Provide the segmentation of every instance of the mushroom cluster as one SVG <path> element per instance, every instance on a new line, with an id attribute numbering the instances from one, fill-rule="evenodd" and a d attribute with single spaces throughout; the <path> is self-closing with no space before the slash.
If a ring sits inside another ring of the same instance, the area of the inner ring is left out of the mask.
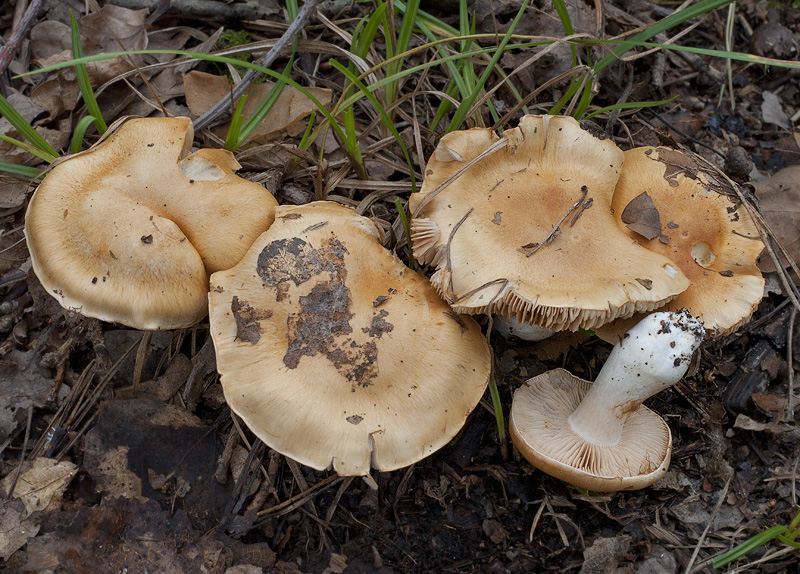
<path id="1" fill-rule="evenodd" d="M 383 246 L 380 229 L 351 209 L 329 201 L 279 207 L 268 190 L 233 174 L 240 166 L 228 151 L 203 149 L 190 153 L 193 131 L 188 118 L 133 119 L 123 123 L 106 141 L 57 165 L 33 194 L 26 216 L 26 234 L 34 270 L 44 286 L 66 309 L 141 329 L 165 329 L 192 325 L 207 313 L 227 403 L 268 446 L 315 469 L 332 468 L 341 475 L 368 475 L 371 468 L 388 471 L 414 463 L 447 443 L 460 429 L 486 389 L 491 369 L 491 352 L 478 324 L 466 314 L 498 314 L 500 329 L 510 335 L 539 337 L 554 330 L 596 329 L 617 344 L 593 385 L 559 369 L 530 380 L 514 395 L 510 431 L 520 451 L 539 468 L 575 484 L 599 491 L 642 488 L 663 474 L 670 460 L 671 438 L 667 424 L 640 403 L 680 379 L 707 329 L 715 336 L 732 331 L 749 318 L 761 296 L 764 282 L 754 263 L 762 246 L 757 230 L 730 189 L 690 157 L 667 148 L 639 148 L 623 153 L 613 142 L 596 138 L 567 116 L 527 116 L 500 138 L 490 129 L 474 129 L 445 135 L 430 160 L 421 192 L 411 196 L 411 241 L 420 261 L 437 267 L 430 280 L 411 270 Z"/>
<path id="2" fill-rule="evenodd" d="M 750 318 L 763 294 L 764 281 L 755 262 L 764 246 L 757 229 L 729 182 L 689 154 L 666 148 L 637 148 L 623 153 L 613 142 L 596 138 L 567 116 L 525 116 L 518 127 L 497 136 L 491 129 L 473 129 L 445 135 L 428 163 L 422 191 L 409 199 L 413 215 L 411 240 L 418 259 L 437 268 L 430 281 L 458 313 L 489 314 L 496 328 L 505 335 L 536 341 L 557 330 L 592 329 L 616 347 L 593 387 L 560 369 L 529 380 L 513 397 L 511 434 L 520 451 L 540 469 L 580 486 L 600 491 L 641 488 L 654 482 L 667 468 L 671 446 L 669 430 L 659 417 L 640 405 L 644 399 L 683 376 L 690 356 L 708 331 L 712 337 L 730 333 Z M 664 362 L 664 374 L 656 372 Z"/>
<path id="3" fill-rule="evenodd" d="M 423 276 L 409 269 L 382 245 L 382 233 L 370 220 L 339 204 L 318 201 L 301 207 L 279 207 L 269 191 L 232 173 L 241 166 L 228 151 L 204 149 L 189 153 L 194 135 L 188 117 L 127 120 L 103 142 L 56 165 L 33 195 L 26 216 L 26 231 L 33 267 L 43 286 L 65 307 L 93 317 L 141 329 L 165 329 L 190 326 L 209 313 L 221 379 L 229 405 L 267 445 L 316 469 L 332 468 L 342 475 L 367 475 L 371 467 L 387 471 L 414 463 L 444 445 L 457 433 L 485 391 L 491 367 L 490 349 L 476 321 L 453 312 Z"/>

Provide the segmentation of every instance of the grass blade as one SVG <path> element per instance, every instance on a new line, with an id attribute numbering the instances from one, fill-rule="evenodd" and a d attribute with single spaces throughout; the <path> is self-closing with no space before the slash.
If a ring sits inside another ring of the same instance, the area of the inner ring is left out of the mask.
<path id="1" fill-rule="evenodd" d="M 508 451 L 504 415 L 498 388 L 494 377 L 491 377 L 489 383 L 489 387 L 498 433 L 498 437 L 501 447 L 501 453 L 504 460 L 507 460 L 508 456 Z"/>
<path id="2" fill-rule="evenodd" d="M 394 55 L 401 55 L 407 52 L 416 18 L 419 7 L 420 0 L 408 0 L 397 39 L 395 43 L 394 51 Z M 399 89 L 399 77 L 390 82 L 386 87 L 386 105 L 389 106 L 396 100 Z M 386 67 L 386 76 L 395 76 L 402 68 L 404 62 L 404 58 L 397 58 Z M 393 14 L 387 14 L 387 17 L 393 17 Z"/>
<path id="3" fill-rule="evenodd" d="M 78 154 L 82 149 L 82 147 L 84 136 L 90 125 L 97 119 L 90 115 L 87 115 L 79 121 L 75 128 L 72 136 L 70 150 L 72 154 Z"/>
<path id="4" fill-rule="evenodd" d="M 368 98 L 371 103 L 380 114 L 383 125 L 390 131 L 401 147 L 408 166 L 411 179 L 412 191 L 416 191 L 416 183 L 413 164 L 407 149 L 390 116 L 371 91 L 351 72 L 345 67 L 334 59 L 330 59 L 329 62 L 333 67 L 345 75 L 349 81 L 355 85 L 364 96 Z"/>
<path id="5" fill-rule="evenodd" d="M 500 44 L 495 51 L 493 56 L 480 78 L 472 93 L 466 98 L 462 100 L 461 104 L 452 118 L 447 130 L 449 132 L 460 128 L 466 118 L 469 111 L 483 86 L 495 69 L 498 62 L 510 40 L 514 30 L 518 24 L 526 10 L 530 0 L 524 0 L 523 3 Z"/>
<path id="6" fill-rule="evenodd" d="M 4 141 L 22 149 L 32 154 L 49 163 L 51 163 L 57 158 L 26 143 L 6 135 L 0 134 L 0 141 Z"/>
<path id="7" fill-rule="evenodd" d="M 0 162 L 0 171 L 2 171 L 29 178 L 38 178 L 43 170 L 38 168 L 3 162 Z"/>
<path id="8" fill-rule="evenodd" d="M 224 149 L 233 152 L 239 147 L 241 139 L 240 137 L 241 127 L 243 119 L 243 111 L 248 95 L 244 93 L 240 98 L 233 114 L 231 120 L 226 136 L 224 147 Z"/>
<path id="9" fill-rule="evenodd" d="M 653 107 L 661 106 L 671 102 L 677 99 L 678 95 L 672 97 L 667 99 L 657 101 L 635 102 L 627 102 L 619 104 L 615 104 L 604 107 L 584 115 L 582 119 L 590 119 L 600 114 L 618 109 L 631 109 Z"/>
<path id="10" fill-rule="evenodd" d="M 747 554 L 788 531 L 785 525 L 777 525 L 767 529 L 763 532 L 759 533 L 722 555 L 714 559 L 712 563 L 712 567 L 717 569 Z"/>
<path id="11" fill-rule="evenodd" d="M 107 130 L 107 126 L 103 119 L 89 79 L 87 69 L 85 64 L 75 64 L 76 77 L 88 114 L 94 117 L 94 124 L 97 131 L 101 136 Z M 70 10 L 70 18 L 72 49 L 74 58 L 79 59 L 83 57 L 83 53 L 78 23 Z"/>
<path id="12" fill-rule="evenodd" d="M 8 120 L 17 132 L 30 142 L 35 148 L 55 158 L 59 157 L 59 153 L 22 117 L 8 100 L 0 94 L 0 114 Z"/>

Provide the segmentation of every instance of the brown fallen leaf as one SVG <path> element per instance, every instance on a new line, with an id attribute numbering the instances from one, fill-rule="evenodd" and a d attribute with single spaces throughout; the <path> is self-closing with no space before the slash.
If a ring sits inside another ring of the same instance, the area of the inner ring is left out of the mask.
<path id="1" fill-rule="evenodd" d="M 24 507 L 24 511 L 20 518 L 25 519 L 33 512 L 45 510 L 54 510 L 60 507 L 63 494 L 76 472 L 76 464 L 67 461 L 57 462 L 53 459 L 40 457 L 31 462 L 26 461 L 23 465 L 23 470 L 17 481 L 12 495 L 14 499 L 22 500 Z M 0 486 L 0 494 L 6 498 L 17 474 L 13 472 L 7 475 Z"/>
<path id="2" fill-rule="evenodd" d="M 288 128 L 303 118 L 311 114 L 316 108 L 315 104 L 301 92 L 290 86 L 285 86 L 273 107 L 259 126 L 253 133 L 251 138 L 266 137 Z M 231 88 L 226 77 L 193 71 L 183 76 L 187 104 L 194 115 L 200 116 L 219 100 L 229 95 Z M 274 84 L 270 82 L 264 82 L 250 87 L 245 93 L 248 97 L 244 107 L 244 116 L 249 117 L 266 97 Z M 324 105 L 330 104 L 332 93 L 328 88 L 306 88 L 314 97 Z"/>
<path id="3" fill-rule="evenodd" d="M 141 50 L 147 48 L 147 34 L 144 23 L 149 10 L 132 10 L 109 4 L 97 11 L 80 19 L 81 38 L 85 56 L 128 50 Z M 60 22 L 47 20 L 35 25 L 31 31 L 31 49 L 35 64 L 44 67 L 72 59 L 70 26 Z M 47 79 L 33 91 L 31 99 L 48 110 L 51 119 L 73 110 L 78 101 L 79 91 L 74 71 L 70 67 L 50 74 Z M 122 73 L 143 65 L 142 56 L 135 55 L 86 63 L 86 67 L 92 86 L 98 86 Z"/>
<path id="4" fill-rule="evenodd" d="M 794 430 L 782 422 L 782 416 L 778 416 L 766 423 L 759 422 L 743 414 L 738 414 L 733 426 L 737 429 L 759 432 L 769 432 L 775 434 L 780 434 Z"/>
<path id="5" fill-rule="evenodd" d="M 759 200 L 759 205 L 761 212 L 777 239 L 796 262 L 800 261 L 800 166 L 787 166 L 768 179 L 754 184 L 756 196 Z M 775 267 L 768 254 L 764 253 L 759 260 L 759 266 L 763 272 L 775 271 Z"/>
<path id="6" fill-rule="evenodd" d="M 628 228 L 649 240 L 653 239 L 661 235 L 661 223 L 659 213 L 654 204 L 650 196 L 647 192 L 643 192 L 627 204 L 622 213 L 621 218 Z"/>
<path id="7" fill-rule="evenodd" d="M 0 504 L 0 558 L 6 560 L 38 533 L 40 526 L 32 517 L 24 518 L 25 510 L 24 504 L 18 500 L 2 500 Z"/>
<path id="8" fill-rule="evenodd" d="M 757 407 L 766 412 L 781 412 L 786 409 L 788 402 L 788 396 L 775 394 L 752 393 L 751 398 Z M 800 404 L 800 398 L 796 394 L 794 404 L 796 405 Z"/>

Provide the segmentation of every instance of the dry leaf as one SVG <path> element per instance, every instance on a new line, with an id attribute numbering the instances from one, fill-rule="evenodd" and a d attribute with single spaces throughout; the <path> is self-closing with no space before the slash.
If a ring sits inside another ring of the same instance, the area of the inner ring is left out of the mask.
<path id="1" fill-rule="evenodd" d="M 800 166 L 787 166 L 768 179 L 754 184 L 756 196 L 758 197 L 760 210 L 777 239 L 796 262 L 800 261 Z M 759 261 L 759 266 L 763 272 L 770 272 L 776 270 L 768 254 L 763 254 Z"/>
<path id="2" fill-rule="evenodd" d="M 651 198 L 647 192 L 643 192 L 628 203 L 620 217 L 628 228 L 649 240 L 653 239 L 661 235 L 661 224 L 659 214 Z"/>
<path id="3" fill-rule="evenodd" d="M 25 506 L 25 510 L 21 517 L 23 519 L 32 513 L 37 511 L 57 509 L 60 505 L 62 496 L 76 471 L 76 465 L 67 461 L 57 462 L 53 459 L 40 457 L 31 462 L 26 461 L 23 465 L 23 471 L 19 477 L 13 492 L 13 498 L 21 500 Z M 12 472 L 5 478 L 0 486 L 3 496 L 7 496 L 16 474 Z"/>
<path id="4" fill-rule="evenodd" d="M 18 500 L 5 500 L 0 503 L 0 558 L 6 560 L 38 533 L 40 526 L 31 518 L 24 518 L 25 508 L 23 503 Z"/>
<path id="5" fill-rule="evenodd" d="M 781 104 L 780 99 L 774 93 L 767 91 L 762 91 L 762 104 L 761 109 L 763 121 L 778 126 L 783 129 L 789 129 L 791 123 Z"/>
<path id="6" fill-rule="evenodd" d="M 783 395 L 771 394 L 753 393 L 751 397 L 755 405 L 762 410 L 766 412 L 780 412 L 787 408 L 788 401 L 788 397 Z M 794 405 L 800 405 L 800 398 L 796 394 Z"/>
<path id="7" fill-rule="evenodd" d="M 268 135 L 286 129 L 316 109 L 315 104 L 300 91 L 290 86 L 285 86 L 280 96 L 273 107 L 259 126 L 252 134 L 251 139 Z M 198 116 L 203 114 L 217 102 L 230 94 L 231 87 L 226 77 L 193 71 L 183 76 L 187 103 L 192 113 Z M 245 92 L 248 98 L 244 106 L 244 116 L 249 117 L 266 97 L 274 85 L 271 81 L 253 85 Z M 328 88 L 305 88 L 325 106 L 330 102 L 332 93 Z"/>
<path id="8" fill-rule="evenodd" d="M 781 424 L 780 417 L 777 418 L 767 423 L 761 423 L 743 414 L 738 414 L 734 424 L 734 428 L 745 430 L 760 432 L 765 431 L 771 432 L 776 434 L 780 434 L 787 431 L 789 429 L 785 425 Z"/>

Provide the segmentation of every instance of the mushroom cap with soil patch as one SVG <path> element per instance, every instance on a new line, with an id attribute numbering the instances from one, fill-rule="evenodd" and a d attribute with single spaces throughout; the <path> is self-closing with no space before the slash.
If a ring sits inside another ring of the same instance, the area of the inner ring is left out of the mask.
<path id="1" fill-rule="evenodd" d="M 481 330 L 470 317 L 456 315 L 423 276 L 411 270 L 381 245 L 377 228 L 369 219 L 357 215 L 352 209 L 330 202 L 315 202 L 307 205 L 277 207 L 275 223 L 258 239 L 237 266 L 211 276 L 210 319 L 219 372 L 228 404 L 268 446 L 314 469 L 332 468 L 341 475 L 367 475 L 371 466 L 384 472 L 409 465 L 436 451 L 454 436 L 482 396 L 490 373 L 490 351 Z"/>
<path id="2" fill-rule="evenodd" d="M 31 199 L 26 216 L 25 232 L 34 270 L 45 289 L 64 307 L 89 316 L 142 329 L 165 329 L 190 326 L 207 313 L 208 274 L 235 265 L 255 239 L 272 223 L 276 201 L 264 187 L 233 174 L 240 167 L 231 153 L 224 150 L 201 149 L 189 155 L 194 134 L 189 118 L 140 118 L 126 121 L 103 142 L 58 164 L 41 183 Z"/>
<path id="3" fill-rule="evenodd" d="M 438 267 L 430 281 L 457 312 L 476 314 L 489 312 L 510 316 L 522 323 L 532 323 L 555 330 L 587 328 L 661 306 L 684 290 L 689 283 L 672 262 L 637 245 L 617 227 L 610 208 L 613 191 L 622 167 L 623 153 L 611 140 L 600 140 L 581 128 L 573 118 L 560 116 L 523 116 L 518 128 L 507 130 L 500 139 L 491 129 L 474 129 L 450 133 L 443 138 L 428 163 L 421 193 L 411 195 L 413 248 L 418 260 Z"/>
<path id="4" fill-rule="evenodd" d="M 594 383 L 583 380 L 562 369 L 549 371 L 529 380 L 514 393 L 509 426 L 513 442 L 527 460 L 544 472 L 576 486 L 599 492 L 640 489 L 650 485 L 665 473 L 669 465 L 672 441 L 670 429 L 660 416 L 641 404 L 645 399 L 675 383 L 685 374 L 693 353 L 702 342 L 705 334 L 702 324 L 684 310 L 676 312 L 658 312 L 649 315 L 632 328 L 614 347 Z"/>
<path id="5" fill-rule="evenodd" d="M 682 152 L 664 147 L 641 147 L 626 151 L 621 177 L 615 189 L 612 206 L 619 227 L 631 238 L 647 249 L 669 258 L 691 282 L 690 287 L 663 307 L 664 310 L 686 309 L 701 320 L 710 336 L 721 336 L 732 332 L 749 319 L 763 296 L 764 280 L 757 264 L 758 257 L 764 247 L 757 228 L 730 184 Z M 615 322 L 596 329 L 598 335 L 612 343 L 642 316 Z"/>

